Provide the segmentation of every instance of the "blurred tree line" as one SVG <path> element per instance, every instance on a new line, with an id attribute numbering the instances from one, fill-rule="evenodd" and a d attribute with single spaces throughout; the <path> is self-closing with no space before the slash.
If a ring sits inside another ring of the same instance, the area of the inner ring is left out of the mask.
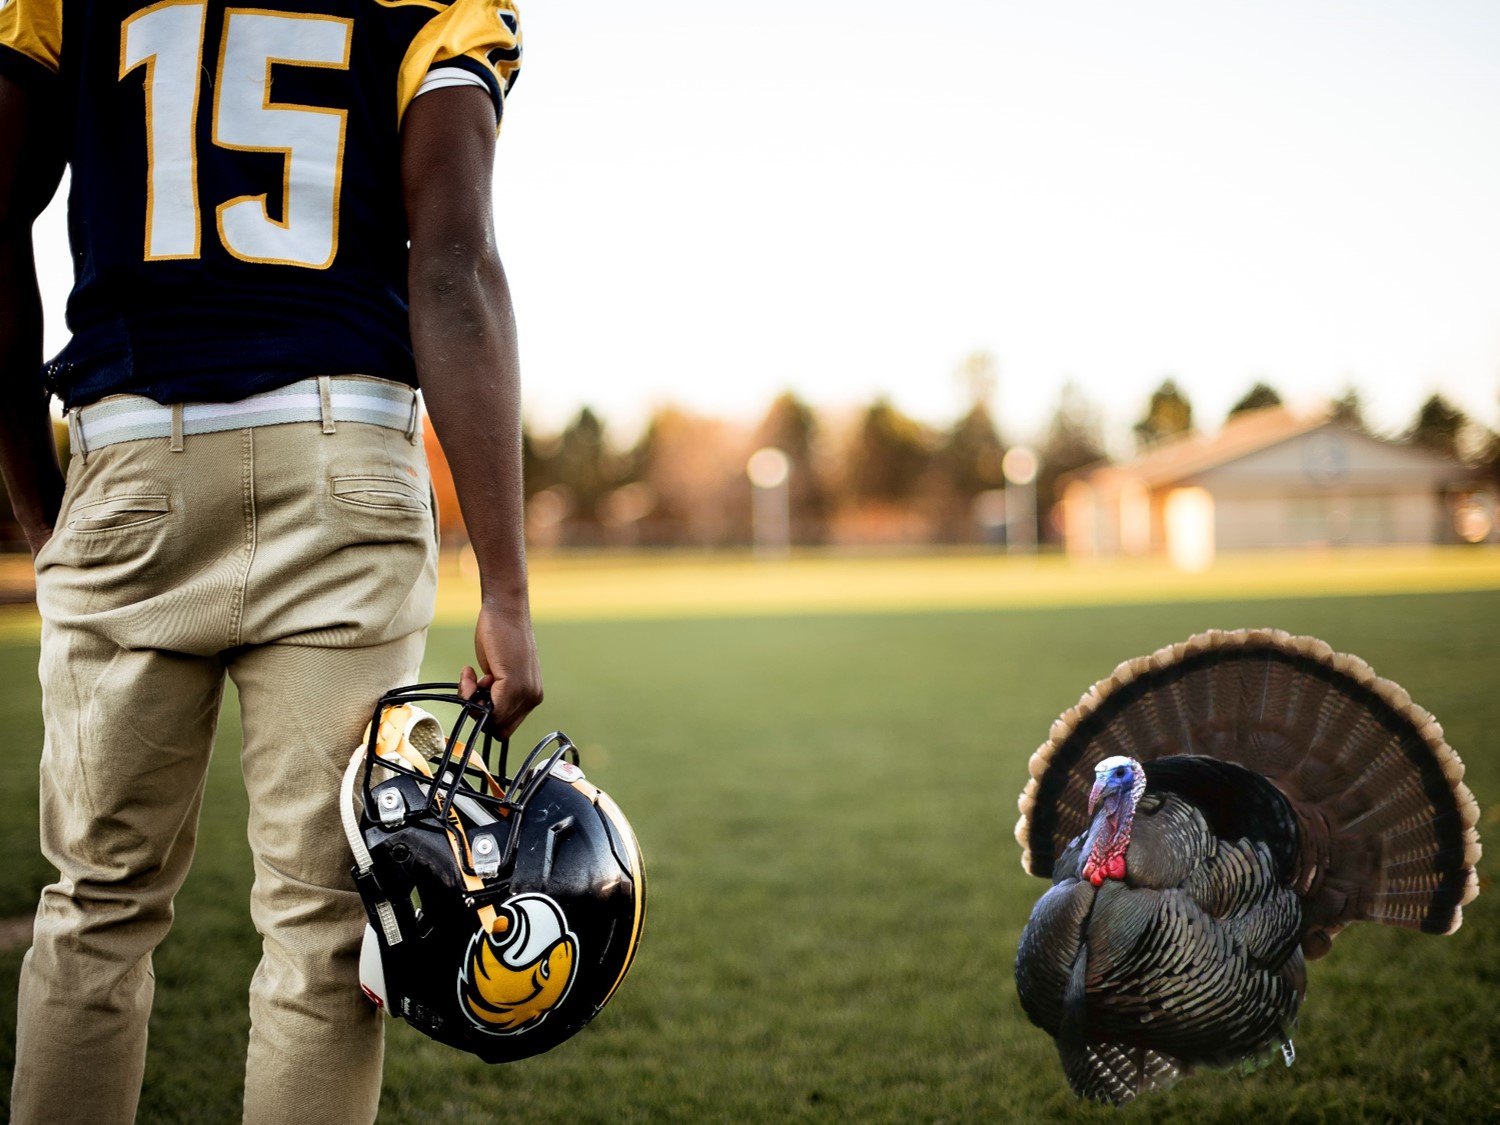
<path id="1" fill-rule="evenodd" d="M 791 542 L 798 547 L 998 543 L 1004 534 L 1004 456 L 1014 442 L 990 407 L 998 377 L 994 360 L 982 352 L 966 359 L 957 373 L 967 392 L 968 407 L 948 426 L 933 426 L 906 415 L 888 398 L 882 396 L 854 411 L 818 413 L 790 389 L 776 398 L 757 423 L 743 424 L 706 417 L 672 406 L 659 407 L 632 445 L 612 443 L 605 420 L 585 406 L 558 434 L 523 434 L 528 537 L 539 548 L 684 547 L 706 549 L 743 546 L 752 542 L 751 489 L 745 470 L 751 452 L 769 446 L 783 451 L 791 469 L 786 483 Z M 1072 383 L 1063 386 L 1045 430 L 1029 442 L 1041 463 L 1035 485 L 1041 542 L 1061 540 L 1054 508 L 1066 475 L 1107 460 L 1102 412 Z M 1399 440 L 1481 469 L 1500 486 L 1500 437 L 1436 393 L 1423 403 Z M 1168 377 L 1150 396 L 1133 430 L 1138 453 L 1194 430 L 1194 410 L 1178 382 Z M 451 480 L 429 426 L 427 443 L 446 546 L 466 541 Z M 1228 417 L 1282 404 L 1273 386 L 1258 380 L 1232 407 Z M 1352 385 L 1331 406 L 1334 417 L 1347 425 L 1365 429 L 1359 395 Z M 7 502 L 0 497 L 0 549 L 26 549 Z M 67 458 L 67 427 L 55 426 L 61 456 Z"/>
<path id="2" fill-rule="evenodd" d="M 933 426 L 906 415 L 886 396 L 848 412 L 818 412 L 789 389 L 775 399 L 757 423 L 735 424 L 666 405 L 655 412 L 634 444 L 620 448 L 610 442 L 604 421 L 585 407 L 558 434 L 526 434 L 525 456 L 529 538 L 537 548 L 687 547 L 705 549 L 747 546 L 752 540 L 751 489 L 745 467 L 753 451 L 768 446 L 782 450 L 790 466 L 787 489 L 791 542 L 799 547 L 1001 543 L 1004 532 L 1004 457 L 1013 442 L 989 406 L 997 380 L 994 360 L 981 353 L 966 360 L 958 373 L 968 392 L 968 408 L 948 426 Z M 1071 383 L 1062 388 L 1045 430 L 1030 443 L 1041 464 L 1036 482 L 1040 540 L 1059 543 L 1062 533 L 1055 506 L 1067 474 L 1107 461 L 1102 411 Z M 1425 401 L 1400 440 L 1485 469 L 1500 483 L 1500 438 L 1436 394 Z M 1134 430 L 1138 453 L 1194 429 L 1193 407 L 1177 382 L 1169 377 L 1151 395 Z M 1283 404 L 1281 396 L 1270 384 L 1257 380 L 1229 411 L 1229 417 Z M 1330 407 L 1344 425 L 1365 429 L 1358 392 L 1350 386 Z M 440 504 L 448 520 L 456 520 L 456 502 Z M 461 524 L 447 530 L 462 537 Z"/>

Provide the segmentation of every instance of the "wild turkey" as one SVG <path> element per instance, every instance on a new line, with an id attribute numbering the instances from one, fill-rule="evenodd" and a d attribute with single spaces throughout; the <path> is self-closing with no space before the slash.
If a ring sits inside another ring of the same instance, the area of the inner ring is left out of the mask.
<path id="1" fill-rule="evenodd" d="M 1018 947 L 1015 981 L 1030 1019 L 1055 1037 L 1067 1079 L 1077 1095 L 1118 1105 L 1202 1066 L 1257 1065 L 1281 1053 L 1292 1064 L 1291 1034 L 1306 987 L 1305 959 L 1321 957 L 1346 923 L 1366 919 L 1445 935 L 1460 927 L 1462 907 L 1477 895 L 1478 808 L 1461 780 L 1464 768 L 1436 721 L 1395 684 L 1377 677 L 1368 665 L 1315 639 L 1267 630 L 1206 633 L 1119 666 L 1054 723 L 1049 739 L 1033 754 L 1016 832 L 1026 871 L 1054 881 L 1032 912 Z"/>

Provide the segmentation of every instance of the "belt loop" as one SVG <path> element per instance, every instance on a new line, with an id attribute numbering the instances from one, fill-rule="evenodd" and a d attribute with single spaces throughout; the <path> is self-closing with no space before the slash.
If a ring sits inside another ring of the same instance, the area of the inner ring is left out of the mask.
<path id="1" fill-rule="evenodd" d="M 182 452 L 184 448 L 184 405 L 180 402 L 172 404 L 171 412 L 171 435 L 169 447 L 171 452 Z"/>
<path id="2" fill-rule="evenodd" d="M 81 418 L 81 410 L 75 409 L 67 413 L 69 427 L 71 452 L 79 455 L 86 465 L 88 451 Z"/>
<path id="3" fill-rule="evenodd" d="M 413 390 L 409 421 L 405 436 L 411 444 L 416 445 L 418 441 L 418 435 L 420 418 L 419 411 L 419 393 Z"/>
<path id="4" fill-rule="evenodd" d="M 322 428 L 323 434 L 332 434 L 336 432 L 335 421 L 332 402 L 331 376 L 321 374 L 317 379 L 319 391 Z"/>

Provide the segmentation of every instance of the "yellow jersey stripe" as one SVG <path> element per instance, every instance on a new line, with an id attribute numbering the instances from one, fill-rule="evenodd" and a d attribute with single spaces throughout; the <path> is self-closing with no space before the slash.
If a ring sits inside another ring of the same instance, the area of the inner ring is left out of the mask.
<path id="1" fill-rule="evenodd" d="M 58 73 L 62 42 L 62 0 L 11 0 L 0 5 L 0 46 L 7 47 L 37 63 L 54 75 Z"/>
<path id="2" fill-rule="evenodd" d="M 428 72 L 434 65 L 455 60 L 465 60 L 469 66 L 479 68 L 492 79 L 499 101 L 497 112 L 502 118 L 504 98 L 520 73 L 521 37 L 518 12 L 513 0 L 455 0 L 428 22 L 414 38 L 401 65 L 397 93 L 398 120 L 402 117 Z M 427 0 L 406 0 L 410 3 L 427 4 Z"/>

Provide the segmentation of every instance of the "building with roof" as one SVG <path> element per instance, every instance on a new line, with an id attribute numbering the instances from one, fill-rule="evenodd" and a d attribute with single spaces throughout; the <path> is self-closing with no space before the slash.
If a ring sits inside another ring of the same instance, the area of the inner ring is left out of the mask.
<path id="1" fill-rule="evenodd" d="M 1238 415 L 1213 437 L 1192 434 L 1164 443 L 1132 462 L 1081 471 L 1066 480 L 1062 502 L 1065 545 L 1070 556 L 1081 557 L 1167 553 L 1183 569 L 1202 569 L 1221 550 L 1440 543 L 1459 541 L 1453 517 L 1477 487 L 1475 471 L 1420 449 L 1388 441 L 1325 417 L 1299 418 L 1280 407 Z"/>

